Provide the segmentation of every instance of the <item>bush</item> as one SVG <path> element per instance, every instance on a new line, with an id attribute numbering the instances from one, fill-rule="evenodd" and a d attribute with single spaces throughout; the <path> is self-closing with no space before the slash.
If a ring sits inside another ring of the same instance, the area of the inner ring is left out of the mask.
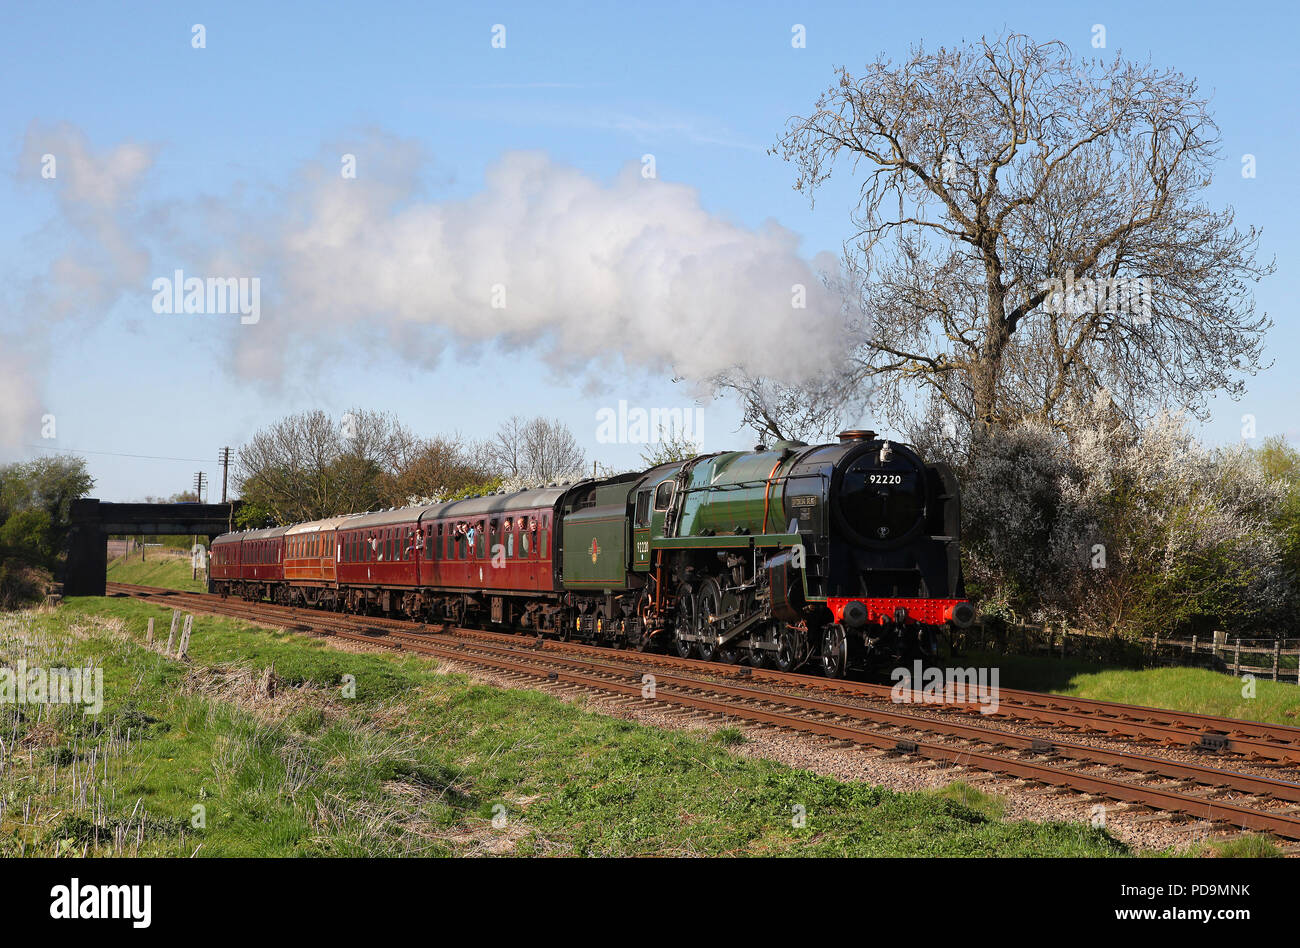
<path id="1" fill-rule="evenodd" d="M 52 521 L 48 512 L 40 509 L 28 509 L 12 515 L 0 528 L 0 549 L 7 549 L 11 554 L 36 564 L 47 564 L 53 555 L 52 542 Z"/>
<path id="2" fill-rule="evenodd" d="M 1102 404 L 1072 413 L 1067 422 L 1069 433 L 1027 421 L 975 443 L 966 456 L 953 459 L 962 473 L 964 566 L 971 593 L 981 596 L 985 614 L 1065 623 L 1098 631 L 1147 634 L 1204 633 L 1215 628 L 1242 634 L 1294 625 L 1295 573 L 1285 564 L 1278 523 L 1289 515 L 1286 485 L 1270 476 L 1255 454 L 1244 448 L 1207 450 L 1194 440 L 1181 416 L 1162 416 L 1139 428 L 1118 419 Z M 1300 551 L 1300 518 L 1292 521 Z"/>
<path id="3" fill-rule="evenodd" d="M 0 611 L 16 609 L 42 600 L 49 575 L 32 566 L 11 559 L 0 561 Z"/>

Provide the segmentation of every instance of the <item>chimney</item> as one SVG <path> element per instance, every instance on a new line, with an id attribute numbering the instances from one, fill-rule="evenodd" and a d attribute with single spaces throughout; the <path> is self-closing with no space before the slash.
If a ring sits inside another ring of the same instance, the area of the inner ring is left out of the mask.
<path id="1" fill-rule="evenodd" d="M 837 436 L 838 440 L 842 443 L 871 440 L 876 437 L 876 432 L 871 430 L 855 429 L 850 429 L 839 432 Z"/>

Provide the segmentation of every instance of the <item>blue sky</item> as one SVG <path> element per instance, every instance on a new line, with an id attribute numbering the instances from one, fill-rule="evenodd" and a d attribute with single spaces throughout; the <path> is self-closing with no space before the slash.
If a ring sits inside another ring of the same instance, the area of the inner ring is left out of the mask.
<path id="1" fill-rule="evenodd" d="M 1106 27 L 1107 51 L 1175 67 L 1199 79 L 1220 125 L 1224 160 L 1208 195 L 1213 204 L 1235 206 L 1240 223 L 1263 227 L 1262 256 L 1276 257 L 1279 272 L 1258 288 L 1258 305 L 1276 321 L 1268 342 L 1275 366 L 1252 381 L 1241 403 L 1218 399 L 1202 434 L 1213 443 L 1239 439 L 1243 413 L 1256 415 L 1258 434 L 1300 434 L 1293 412 L 1300 390 L 1293 367 L 1298 333 L 1288 281 L 1297 257 L 1297 13 L 1287 4 L 888 4 L 424 4 L 8 4 L 0 11 L 0 102 L 3 280 L 0 370 L 15 379 L 0 395 L 20 407 L 17 434 L 0 447 L 0 461 L 32 456 L 47 448 L 196 459 L 171 461 L 87 454 L 101 498 L 128 499 L 182 490 L 201 468 L 218 484 L 217 451 L 292 411 L 319 407 L 337 415 L 353 405 L 393 412 L 417 432 L 487 436 L 510 413 L 555 415 L 571 425 L 589 455 L 617 467 L 635 464 L 640 447 L 596 443 L 596 412 L 625 398 L 633 405 L 685 407 L 689 394 L 661 366 L 546 359 L 546 338 L 497 340 L 488 326 L 468 348 L 422 333 L 392 337 L 353 322 L 333 348 L 299 351 L 286 336 L 279 369 L 250 368 L 238 334 L 270 329 L 226 317 L 176 318 L 153 314 L 149 281 L 178 267 L 199 268 L 191 242 L 197 221 L 217 220 L 233 244 L 255 243 L 259 232 L 292 215 L 312 167 L 336 168 L 341 153 L 355 153 L 362 179 L 388 160 L 384 142 L 414 149 L 396 205 L 475 201 L 508 154 L 540 152 L 545 181 L 571 174 L 613 194 L 649 153 L 689 218 L 691 201 L 721 227 L 756 233 L 773 221 L 802 258 L 837 249 L 847 233 L 852 183 L 844 179 L 820 195 L 815 208 L 792 189 L 793 169 L 765 152 L 790 115 L 806 112 L 841 63 L 853 70 L 883 51 L 901 57 L 912 43 L 949 44 L 1010 28 L 1089 52 L 1094 23 Z M 81 140 L 95 156 L 135 144 L 150 155 L 130 200 L 153 228 L 146 278 L 97 305 L 59 317 L 30 310 L 27 293 L 68 249 L 68 210 L 24 150 L 33 133 Z M 704 440 L 710 450 L 752 444 L 731 404 L 713 401 L 703 407 Z M 622 342 L 635 357 L 648 327 L 629 320 Z M 1243 153 L 1256 155 L 1257 178 L 1240 177 Z M 806 26 L 807 48 L 791 48 L 791 25 Z M 491 47 L 493 24 L 506 26 L 506 49 Z M 206 49 L 191 48 L 192 25 L 206 28 Z M 57 438 L 40 437 L 45 414 L 55 415 Z"/>

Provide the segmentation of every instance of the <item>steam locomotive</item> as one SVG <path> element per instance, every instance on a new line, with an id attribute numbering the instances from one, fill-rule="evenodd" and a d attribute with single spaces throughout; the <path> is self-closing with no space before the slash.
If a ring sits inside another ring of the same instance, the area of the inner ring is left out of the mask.
<path id="1" fill-rule="evenodd" d="M 456 624 L 472 623 L 620 647 L 673 650 L 681 656 L 791 670 L 812 665 L 831 678 L 886 662 L 934 657 L 944 626 L 966 626 L 975 614 L 965 595 L 959 559 L 960 501 L 956 479 L 946 464 L 927 464 L 911 446 L 880 439 L 871 430 L 841 432 L 837 443 L 813 445 L 788 440 L 746 452 L 715 453 L 660 465 L 647 471 L 430 505 L 340 516 L 290 526 L 226 534 L 213 541 L 209 591 L 284 604 Z"/>

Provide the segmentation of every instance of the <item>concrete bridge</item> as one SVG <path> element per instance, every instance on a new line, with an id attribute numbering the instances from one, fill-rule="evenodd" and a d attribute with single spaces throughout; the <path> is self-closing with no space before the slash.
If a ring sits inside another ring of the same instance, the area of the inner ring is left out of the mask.
<path id="1" fill-rule="evenodd" d="M 139 535 L 201 535 L 211 539 L 232 529 L 234 511 L 238 509 L 239 501 L 223 504 L 177 503 L 158 504 L 102 502 L 96 499 L 82 499 L 72 502 L 67 562 L 64 572 L 64 595 L 105 595 L 107 557 L 107 537 L 112 534 Z"/>

